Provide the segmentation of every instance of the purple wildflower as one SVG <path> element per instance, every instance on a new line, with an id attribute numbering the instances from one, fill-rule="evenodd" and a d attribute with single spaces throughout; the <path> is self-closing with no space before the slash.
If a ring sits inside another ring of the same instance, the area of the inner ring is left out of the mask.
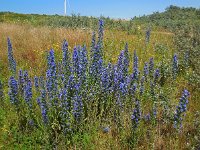
<path id="1" fill-rule="evenodd" d="M 154 75 L 154 82 L 155 84 L 158 80 L 160 76 L 160 74 L 159 69 L 156 69 Z"/>
<path id="2" fill-rule="evenodd" d="M 150 58 L 149 65 L 149 75 L 152 79 L 153 78 L 154 66 L 154 59 L 152 58 Z"/>
<path id="3" fill-rule="evenodd" d="M 39 79 L 36 75 L 34 78 L 34 83 L 35 89 L 38 93 L 39 89 Z"/>
<path id="4" fill-rule="evenodd" d="M 103 20 L 99 20 L 99 24 L 98 37 L 97 45 L 99 46 L 100 54 L 102 57 L 103 55 L 102 49 L 103 47 L 103 42 L 104 28 L 104 21 Z"/>
<path id="5" fill-rule="evenodd" d="M 134 132 L 135 128 L 137 128 L 140 120 L 141 118 L 140 105 L 138 100 L 136 99 L 135 107 L 133 111 L 133 114 L 131 116 L 132 126 Z"/>
<path id="6" fill-rule="evenodd" d="M 46 85 L 49 98 L 52 100 L 56 94 L 57 90 L 57 77 L 56 68 L 56 64 L 55 60 L 54 51 L 52 50 L 50 50 L 48 57 L 48 69 L 46 73 L 46 79 L 47 77 Z"/>
<path id="7" fill-rule="evenodd" d="M 67 100 L 67 90 L 65 89 L 63 89 L 60 91 L 59 98 L 61 101 L 61 110 L 60 114 L 61 120 L 61 125 L 63 129 L 63 131 L 65 135 L 70 132 L 71 132 L 71 124 L 70 120 L 71 122 L 70 112 L 70 108 L 69 104 Z"/>
<path id="8" fill-rule="evenodd" d="M 14 75 L 16 72 L 16 62 L 13 55 L 13 51 L 11 42 L 9 38 L 7 38 L 8 52 L 8 58 L 9 68 Z"/>
<path id="9" fill-rule="evenodd" d="M 147 78 L 147 76 L 149 73 L 148 67 L 148 63 L 145 63 L 144 68 L 144 72 L 143 70 L 145 78 Z"/>
<path id="10" fill-rule="evenodd" d="M 182 97 L 180 99 L 179 104 L 176 108 L 176 110 L 174 116 L 174 127 L 177 128 L 178 128 L 178 124 L 180 126 L 182 126 L 182 117 L 181 117 L 184 112 L 186 112 L 187 108 L 188 100 L 188 98 L 190 94 L 185 88 L 182 94 Z"/>
<path id="11" fill-rule="evenodd" d="M 19 102 L 18 95 L 18 84 L 17 79 L 16 81 L 14 77 L 11 77 L 9 80 L 9 93 L 8 93 L 10 98 L 10 102 L 16 106 L 18 107 Z"/>
<path id="12" fill-rule="evenodd" d="M 145 39 L 146 43 L 149 43 L 150 40 L 151 30 L 149 27 L 146 31 L 146 34 Z"/>
<path id="13" fill-rule="evenodd" d="M 173 57 L 173 62 L 172 73 L 173 79 L 177 79 L 176 78 L 178 71 L 178 61 L 177 56 L 175 53 Z"/>
<path id="14" fill-rule="evenodd" d="M 77 123 L 80 123 L 83 116 L 83 104 L 81 96 L 78 94 L 78 90 L 73 98 L 73 112 L 74 118 Z"/>
<path id="15" fill-rule="evenodd" d="M 139 73 L 138 64 L 138 57 L 136 53 L 136 49 L 134 52 L 133 63 L 133 70 L 132 79 L 134 80 L 138 80 Z"/>
<path id="16" fill-rule="evenodd" d="M 145 77 L 143 75 L 140 82 L 140 94 L 141 96 L 144 92 L 144 85 Z"/>
<path id="17" fill-rule="evenodd" d="M 32 84 L 30 80 L 31 79 L 29 79 L 25 87 L 25 91 L 24 89 L 25 93 L 25 100 L 30 110 L 31 108 L 32 110 L 32 104 L 33 106 L 32 101 Z"/>

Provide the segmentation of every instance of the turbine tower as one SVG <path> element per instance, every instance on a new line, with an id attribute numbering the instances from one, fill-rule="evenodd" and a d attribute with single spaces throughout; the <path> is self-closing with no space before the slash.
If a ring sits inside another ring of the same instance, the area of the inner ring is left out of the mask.
<path id="1" fill-rule="evenodd" d="M 67 9 L 66 11 L 67 7 L 66 4 L 67 6 L 67 0 L 64 0 L 64 14 L 66 17 L 67 13 Z"/>

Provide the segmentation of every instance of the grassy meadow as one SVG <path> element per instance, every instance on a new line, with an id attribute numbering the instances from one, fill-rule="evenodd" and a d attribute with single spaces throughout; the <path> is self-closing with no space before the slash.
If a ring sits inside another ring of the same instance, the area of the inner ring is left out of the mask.
<path id="1" fill-rule="evenodd" d="M 200 148 L 200 133 L 199 74 L 198 69 L 200 36 L 199 31 L 192 30 L 186 31 L 183 27 L 174 29 L 163 26 L 155 16 L 157 22 L 151 22 L 143 17 L 137 18 L 131 27 L 123 28 L 116 23 L 116 27 L 111 27 L 113 20 L 104 18 L 105 24 L 95 18 L 91 21 L 92 27 L 88 26 L 89 19 L 85 18 L 88 22 L 80 25 L 76 22 L 76 28 L 57 25 L 50 26 L 42 20 L 42 16 L 27 16 L 27 22 L 16 22 L 16 17 L 0 17 L 0 143 L 0 149 L 93 149 L 97 150 L 118 149 L 128 149 L 147 150 L 151 149 L 160 150 L 195 150 Z M 124 26 L 129 25 L 131 21 L 125 21 Z M 18 15 L 18 20 L 23 16 Z M 92 32 L 96 33 L 95 38 Z"/>
<path id="2" fill-rule="evenodd" d="M 46 66 L 46 61 L 47 60 L 43 59 L 47 52 L 52 48 L 53 48 L 58 55 L 62 52 L 62 43 L 65 38 L 69 44 L 69 49 L 72 53 L 74 47 L 80 45 L 86 44 L 88 48 L 90 48 L 91 42 L 92 32 L 94 31 L 90 30 L 63 28 L 41 27 L 34 27 L 30 25 L 21 25 L 15 24 L 1 23 L 0 25 L 1 33 L 0 31 L 1 41 L 1 53 L 0 53 L 3 63 L 3 64 L 7 64 L 7 38 L 9 37 L 12 41 L 14 52 L 15 57 L 20 58 L 18 61 L 18 67 L 24 69 L 30 69 L 30 74 L 34 70 L 33 75 L 40 75 L 40 73 L 44 73 L 47 69 L 43 67 L 44 71 L 38 72 L 38 66 Z M 151 57 L 155 56 L 155 48 L 164 45 L 170 52 L 169 57 L 173 56 L 173 33 L 169 32 L 157 31 L 152 32 L 150 42 L 146 47 L 145 42 L 145 31 L 142 29 L 138 35 L 127 35 L 127 32 L 120 31 L 116 31 L 105 30 L 104 45 L 105 58 L 107 62 L 116 63 L 121 50 L 125 47 L 125 43 L 129 43 L 130 54 L 132 57 L 135 49 L 143 62 L 140 63 L 143 63 Z M 4 73 L 8 73 L 6 68 Z M 61 59 L 61 55 L 57 57 Z M 137 27 L 140 28 L 140 26 Z"/>

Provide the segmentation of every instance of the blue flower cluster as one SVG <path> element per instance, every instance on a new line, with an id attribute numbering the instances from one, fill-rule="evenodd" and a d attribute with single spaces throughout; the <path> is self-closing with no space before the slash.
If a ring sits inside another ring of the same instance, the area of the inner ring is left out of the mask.
<path id="1" fill-rule="evenodd" d="M 124 53 L 126 52 L 123 50 L 122 50 L 118 58 L 118 61 L 116 67 L 115 65 L 114 76 L 114 82 L 116 90 L 121 92 L 123 96 L 124 95 L 128 92 L 127 74 L 128 66 L 129 59 L 128 52 Z"/>
<path id="2" fill-rule="evenodd" d="M 57 93 L 57 72 L 55 58 L 54 54 L 54 50 L 52 49 L 51 49 L 48 56 L 48 69 L 46 73 L 46 78 L 47 78 L 46 82 L 46 86 L 48 94 L 48 96 L 51 101 L 50 103 L 53 105 L 54 102 L 53 102 L 55 98 L 55 96 Z"/>
<path id="3" fill-rule="evenodd" d="M 74 49 L 72 61 L 73 63 L 73 70 L 78 79 L 81 80 L 82 83 L 86 78 L 87 64 L 88 66 L 87 51 L 86 46 L 81 47 L 79 46 L 80 47 L 75 47 Z"/>
<path id="4" fill-rule="evenodd" d="M 70 65 L 70 56 L 68 48 L 68 44 L 66 40 L 63 41 L 62 50 L 63 54 L 62 59 L 62 63 L 64 71 L 62 72 L 69 73 L 70 73 L 71 70 Z"/>
<path id="5" fill-rule="evenodd" d="M 98 39 L 97 44 L 99 47 L 100 55 L 103 55 L 103 51 L 102 50 L 103 46 L 103 42 L 104 28 L 104 21 L 100 19 L 99 22 L 99 26 L 98 35 Z"/>
<path id="6" fill-rule="evenodd" d="M 141 118 L 141 113 L 139 100 L 136 99 L 135 106 L 135 107 L 131 116 L 132 124 L 133 132 L 135 129 L 136 127 L 137 129 L 140 120 Z"/>
<path id="7" fill-rule="evenodd" d="M 174 127 L 177 128 L 182 127 L 182 114 L 187 111 L 188 98 L 190 94 L 185 88 L 182 94 L 182 96 L 179 101 L 179 104 L 176 108 L 176 110 L 174 116 Z"/>
<path id="8" fill-rule="evenodd" d="M 70 106 L 67 100 L 67 90 L 65 89 L 63 89 L 60 91 L 59 98 L 61 101 L 61 110 L 60 114 L 61 120 L 61 126 L 63 129 L 63 131 L 65 135 L 70 134 L 71 130 L 71 119 L 70 110 Z"/>
<path id="9" fill-rule="evenodd" d="M 153 78 L 154 66 L 154 59 L 152 58 L 150 58 L 149 63 L 149 75 L 151 79 Z"/>
<path id="10" fill-rule="evenodd" d="M 172 73 L 173 79 L 177 79 L 176 78 L 178 71 L 178 59 L 176 54 L 174 54 L 173 59 Z"/>
<path id="11" fill-rule="evenodd" d="M 36 91 L 39 92 L 39 79 L 36 75 L 34 78 L 34 86 Z"/>
<path id="12" fill-rule="evenodd" d="M 112 79 L 113 81 L 113 67 L 111 63 L 110 62 L 106 68 L 105 66 L 102 70 L 101 77 L 101 85 L 103 93 L 107 94 L 113 92 L 114 89 L 113 88 Z"/>
<path id="13" fill-rule="evenodd" d="M 32 103 L 32 84 L 30 79 L 29 79 L 25 87 L 25 91 L 24 89 L 25 92 L 24 96 L 25 94 L 25 100 L 30 110 L 31 109 L 32 109 L 33 104 Z"/>
<path id="14" fill-rule="evenodd" d="M 34 83 L 26 71 L 19 70 L 17 81 L 14 76 L 9 79 L 9 95 L 11 103 L 13 104 L 19 109 L 20 101 L 24 104 L 20 106 L 26 106 L 25 110 L 29 112 L 27 124 L 35 125 L 40 119 L 43 123 L 44 127 L 51 128 L 54 124 L 58 125 L 56 131 L 60 132 L 60 131 L 67 135 L 77 131 L 81 124 L 87 121 L 91 114 L 91 113 L 97 117 L 106 120 L 106 117 L 110 115 L 114 118 L 116 125 L 122 126 L 123 122 L 123 113 L 134 107 L 134 102 L 136 104 L 131 116 L 132 128 L 134 132 L 142 118 L 142 108 L 138 99 L 140 99 L 143 106 L 143 101 L 147 98 L 152 100 L 148 102 L 154 105 L 151 112 L 144 117 L 146 121 L 150 121 L 152 112 L 155 119 L 157 115 L 157 105 L 156 105 L 159 94 L 156 90 L 159 90 L 160 74 L 160 70 L 154 67 L 154 59 L 152 58 L 144 64 L 142 72 L 139 69 L 139 59 L 135 49 L 133 56 L 129 57 L 130 56 L 127 42 L 125 45 L 124 49 L 121 51 L 116 64 L 107 63 L 103 58 L 103 29 L 104 23 L 100 19 L 99 24 L 98 39 L 96 42 L 96 36 L 93 32 L 92 41 L 89 57 L 85 44 L 84 46 L 75 46 L 71 55 L 70 55 L 67 41 L 64 39 L 62 46 L 62 60 L 59 61 L 55 59 L 56 53 L 53 49 L 50 50 L 47 57 L 47 64 L 46 77 L 42 77 L 34 76 Z M 174 120 L 176 125 L 180 124 L 181 114 L 186 111 L 187 99 L 189 95 L 189 91 L 185 90 L 174 115 Z M 10 41 L 8 38 L 8 58 L 12 72 L 16 72 L 16 64 L 13 55 Z M 177 74 L 177 56 L 174 54 L 173 65 L 173 74 Z M 38 118 L 33 118 L 39 115 L 34 110 L 40 110 L 40 114 Z M 34 98 L 37 98 L 37 106 L 34 105 Z M 132 69 L 130 70 L 131 57 L 133 62 Z M 105 128 L 105 133 L 109 132 L 110 128 Z"/>
<path id="15" fill-rule="evenodd" d="M 11 77 L 9 80 L 9 89 L 10 87 L 9 93 L 8 93 L 10 98 L 10 102 L 16 106 L 17 108 L 19 104 L 18 91 L 18 84 L 17 79 L 16 81 L 14 77 Z"/>
<path id="16" fill-rule="evenodd" d="M 42 89 L 41 91 L 41 95 L 37 100 L 38 105 L 40 106 L 42 117 L 44 124 L 48 124 L 48 119 L 49 121 L 48 116 L 48 108 L 46 100 L 47 100 L 47 95 L 46 90 Z"/>
<path id="17" fill-rule="evenodd" d="M 7 39 L 8 51 L 8 58 L 9 68 L 14 75 L 16 72 L 16 62 L 14 58 L 13 53 L 12 45 L 10 39 L 10 38 Z"/>
<path id="18" fill-rule="evenodd" d="M 75 96 L 73 98 L 73 112 L 74 118 L 77 123 L 80 123 L 83 116 L 83 104 L 81 96 L 79 96 L 78 91 Z"/>
<path id="19" fill-rule="evenodd" d="M 94 33 L 93 32 L 92 39 L 90 54 L 90 65 L 89 70 L 90 70 L 89 72 L 92 78 L 94 78 L 95 82 L 98 79 L 100 79 L 100 74 L 102 69 L 103 63 L 103 49 L 102 51 L 103 46 L 104 24 L 103 20 L 99 20 L 99 25 L 98 36 L 98 40 L 96 44 L 96 34 Z"/>
<path id="20" fill-rule="evenodd" d="M 133 63 L 133 72 L 132 79 L 134 80 L 138 80 L 139 76 L 138 78 L 139 74 L 138 63 L 138 57 L 136 53 L 136 49 L 134 52 Z"/>

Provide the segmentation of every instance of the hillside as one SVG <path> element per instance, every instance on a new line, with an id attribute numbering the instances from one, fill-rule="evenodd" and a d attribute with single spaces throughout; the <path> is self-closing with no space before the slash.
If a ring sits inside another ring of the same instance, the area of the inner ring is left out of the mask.
<path id="1" fill-rule="evenodd" d="M 150 15 L 137 18 L 138 21 L 141 21 L 141 23 L 150 23 L 154 25 L 159 26 L 170 29 L 178 28 L 184 26 L 188 25 L 199 24 L 200 22 L 200 9 L 192 8 L 193 7 L 183 8 L 185 7 L 181 8 L 176 6 L 169 6 L 165 11 L 161 13 L 157 12 L 154 13 Z"/>
<path id="2" fill-rule="evenodd" d="M 139 17 L 134 17 L 130 20 L 125 20 L 121 19 L 115 20 L 108 17 L 105 17 L 101 16 L 100 18 L 104 20 L 106 28 L 109 29 L 119 29 L 127 31 L 128 30 L 133 30 L 131 31 L 137 30 L 137 26 L 141 24 L 144 29 L 149 26 L 154 27 L 161 27 L 165 29 L 169 29 L 172 30 L 172 29 L 181 27 L 186 25 L 199 24 L 200 22 L 200 9 L 192 8 L 183 8 L 175 6 L 170 6 L 163 12 L 156 12 L 150 15 Z M 98 23 L 99 18 L 83 16 L 73 14 L 70 16 L 65 17 L 65 16 L 53 15 L 49 15 L 27 14 L 21 14 L 9 12 L 0 12 L 0 22 L 24 24 L 30 24 L 36 26 L 44 26 L 59 27 L 82 28 L 89 28 L 96 29 L 96 27 Z"/>

